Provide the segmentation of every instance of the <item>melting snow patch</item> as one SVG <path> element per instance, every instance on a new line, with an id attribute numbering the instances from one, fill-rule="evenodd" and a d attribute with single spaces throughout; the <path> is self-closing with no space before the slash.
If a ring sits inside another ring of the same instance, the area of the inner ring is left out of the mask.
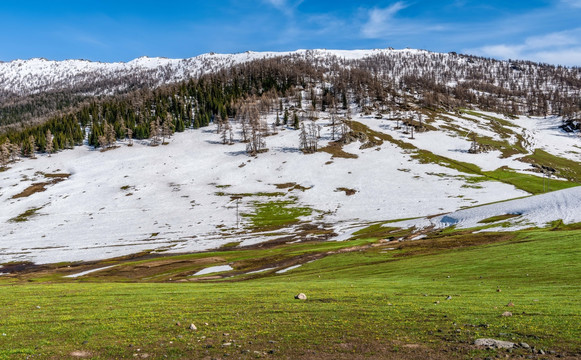
<path id="1" fill-rule="evenodd" d="M 95 269 L 89 270 L 80 273 L 64 276 L 67 278 L 75 278 L 89 274 L 95 272 L 111 268 L 117 265 L 111 265 L 113 266 L 109 266 Z"/>
<path id="2" fill-rule="evenodd" d="M 287 268 L 282 269 L 278 271 L 275 272 L 278 274 L 285 273 L 289 271 L 297 268 L 301 266 L 303 264 L 299 264 L 297 265 L 291 266 Z"/>
<path id="3" fill-rule="evenodd" d="M 229 265 L 221 265 L 217 266 L 214 266 L 203 269 L 194 274 L 193 276 L 202 275 L 220 272 L 233 270 L 233 268 Z"/>
<path id="4" fill-rule="evenodd" d="M 265 272 L 270 270 L 274 270 L 276 268 L 267 268 L 263 269 L 249 272 L 246 274 L 253 274 Z"/>

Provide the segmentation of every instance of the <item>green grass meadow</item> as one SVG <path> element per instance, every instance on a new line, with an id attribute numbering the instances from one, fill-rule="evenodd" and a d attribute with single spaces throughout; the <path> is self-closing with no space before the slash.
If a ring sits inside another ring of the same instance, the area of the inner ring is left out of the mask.
<path id="1" fill-rule="evenodd" d="M 364 358 L 480 358 L 531 354 L 521 349 L 514 351 L 477 349 L 472 344 L 475 338 L 485 337 L 521 342 L 560 356 L 573 358 L 581 354 L 581 262 L 581 230 L 531 230 L 503 235 L 478 235 L 454 234 L 409 243 L 385 242 L 348 252 L 340 250 L 367 244 L 373 239 L 327 244 L 319 248 L 302 244 L 281 245 L 271 249 L 227 250 L 223 256 L 235 267 L 245 259 L 325 251 L 325 256 L 286 273 L 265 272 L 251 276 L 237 272 L 236 276 L 205 282 L 160 283 L 126 282 L 107 282 L 106 278 L 74 280 L 52 276 L 48 282 L 33 279 L 0 278 L 0 359 L 44 358 L 48 359 L 77 358 L 114 359 L 120 358 L 191 359 L 236 358 L 341 359 Z M 307 301 L 293 299 L 299 291 L 307 294 Z M 505 310 L 513 313 L 510 317 L 500 316 Z M 196 256 L 217 256 L 216 252 Z M 192 322 L 198 330 L 187 329 Z"/>

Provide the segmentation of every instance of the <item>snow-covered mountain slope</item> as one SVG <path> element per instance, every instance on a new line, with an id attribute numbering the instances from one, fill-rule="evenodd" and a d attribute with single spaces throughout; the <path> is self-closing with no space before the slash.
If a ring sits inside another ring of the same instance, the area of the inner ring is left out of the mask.
<path id="1" fill-rule="evenodd" d="M 504 155 L 499 151 L 476 154 L 467 153 L 472 141 L 457 131 L 472 131 L 480 136 L 501 137 L 494 130 L 497 114 L 482 114 L 479 122 L 472 122 L 469 115 L 443 114 L 429 122 L 433 130 L 415 134 L 414 139 L 397 125 L 397 120 L 354 112 L 353 119 L 375 136 L 394 139 L 366 147 L 357 141 L 343 146 L 342 151 L 358 158 L 337 156 L 322 151 L 307 155 L 298 150 L 299 131 L 280 127 L 278 133 L 265 138 L 268 151 L 252 158 L 245 153 L 246 144 L 237 141 L 232 145 L 222 145 L 214 126 L 175 134 L 168 145 L 152 147 L 143 142 L 130 147 L 122 141 L 117 149 L 102 152 L 83 147 L 16 163 L 0 175 L 0 263 L 26 260 L 40 263 L 100 259 L 126 255 L 145 250 L 180 252 L 208 249 L 235 242 L 246 245 L 287 236 L 289 241 L 304 240 L 302 228 L 305 224 L 335 234 L 334 239 L 348 238 L 355 229 L 367 226 L 370 222 L 422 217 L 445 213 L 454 223 L 470 225 L 487 217 L 519 212 L 528 226 L 560 219 L 571 222 L 581 221 L 579 188 L 533 198 L 523 203 L 506 203 L 478 210 L 454 213 L 458 209 L 527 196 L 525 192 L 505 183 L 478 178 L 453 168 L 417 158 L 418 150 L 426 150 L 449 159 L 477 165 L 486 171 L 503 167 L 530 174 L 531 165 L 518 160 L 527 154 Z M 576 135 L 545 127 L 543 118 L 521 118 L 507 120 L 517 133 L 528 130 L 530 143 L 549 152 L 565 154 L 575 161 L 581 162 L 581 153 L 575 149 Z M 255 231 L 253 222 L 258 209 L 274 205 L 300 210 L 299 222 L 279 229 Z M 316 123 L 321 126 L 320 148 L 331 142 L 330 114 L 321 112 Z M 444 216 L 427 220 L 413 220 L 406 225 L 420 227 L 443 223 Z M 236 200 L 232 196 L 240 196 L 241 224 L 237 226 Z M 275 114 L 266 117 L 270 125 L 275 122 Z"/>
<path id="2" fill-rule="evenodd" d="M 114 80 L 131 78 L 135 82 L 152 86 L 176 82 L 241 63 L 259 59 L 281 56 L 295 56 L 305 58 L 323 58 L 331 56 L 338 56 L 344 59 L 359 59 L 377 54 L 388 52 L 392 50 L 356 50 L 352 51 L 330 50 L 299 50 L 292 52 L 249 52 L 234 54 L 221 54 L 209 53 L 186 59 L 176 59 L 143 57 L 127 62 L 106 63 L 83 60 L 74 60 L 54 61 L 38 58 L 0 63 L 0 90 L 21 96 L 42 91 L 83 88 L 99 93 L 103 91 L 113 92 L 115 88 L 99 88 L 89 89 L 102 82 L 114 82 Z M 418 50 L 399 50 L 403 52 L 413 54 Z M 123 90 L 123 85 L 119 85 L 119 90 Z"/>
<path id="3" fill-rule="evenodd" d="M 0 93 L 22 96 L 49 90 L 69 90 L 93 94 L 109 94 L 135 87 L 148 86 L 152 87 L 176 82 L 242 63 L 260 59 L 287 56 L 318 62 L 323 67 L 339 62 L 347 66 L 349 61 L 360 60 L 371 61 L 381 56 L 381 72 L 387 72 L 395 83 L 405 76 L 419 76 L 428 75 L 432 81 L 441 81 L 451 88 L 467 80 L 485 80 L 489 85 L 510 88 L 516 86 L 524 88 L 533 83 L 537 91 L 553 91 L 558 87 L 565 92 L 575 91 L 578 86 L 567 82 L 558 86 L 564 76 L 569 76 L 577 82 L 581 80 L 581 70 L 577 69 L 560 68 L 556 71 L 546 73 L 548 66 L 525 62 L 518 64 L 450 53 L 436 53 L 423 50 L 409 49 L 389 49 L 354 50 L 298 50 L 290 52 L 247 52 L 235 54 L 221 54 L 209 53 L 186 59 L 176 59 L 143 57 L 127 62 L 108 63 L 79 60 L 52 61 L 40 58 L 7 62 L 0 62 Z"/>

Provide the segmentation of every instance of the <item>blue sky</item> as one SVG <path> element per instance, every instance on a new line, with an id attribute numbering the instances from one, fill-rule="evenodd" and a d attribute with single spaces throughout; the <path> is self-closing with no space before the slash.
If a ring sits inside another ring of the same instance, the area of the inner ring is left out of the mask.
<path id="1" fill-rule="evenodd" d="M 157 56 L 175 58 L 192 57 L 206 52 L 279 51 L 306 48 L 350 49 L 373 48 L 417 48 L 443 52 L 454 51 L 504 59 L 523 59 L 572 66 L 581 66 L 581 0 L 478 1 L 464 0 L 436 1 L 430 0 L 373 1 L 255 0 L 157 1 L 65 0 L 31 1 L 1 1 L 0 6 L 0 61 L 41 57 L 57 60 L 76 58 L 98 61 L 128 61 L 139 56 Z"/>

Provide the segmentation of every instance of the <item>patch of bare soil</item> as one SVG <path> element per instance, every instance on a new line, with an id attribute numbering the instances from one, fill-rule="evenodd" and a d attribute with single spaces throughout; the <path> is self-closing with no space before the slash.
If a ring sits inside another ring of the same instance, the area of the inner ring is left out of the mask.
<path id="1" fill-rule="evenodd" d="M 28 197 L 36 193 L 40 192 L 44 192 L 48 186 L 56 184 L 68 178 L 71 174 L 58 173 L 54 174 L 42 174 L 47 178 L 51 178 L 51 181 L 45 182 L 34 183 L 20 193 L 13 196 L 12 199 Z"/>
<path id="2" fill-rule="evenodd" d="M 340 187 L 336 189 L 335 192 L 339 192 L 344 191 L 347 196 L 351 196 L 358 192 L 356 191 L 358 190 L 342 187 Z"/>
<path id="3" fill-rule="evenodd" d="M 358 158 L 358 155 L 350 153 L 347 152 L 343 150 L 343 145 L 339 142 L 332 142 L 328 145 L 319 149 L 319 151 L 326 152 L 332 155 L 333 158 L 343 158 L 354 159 Z"/>

